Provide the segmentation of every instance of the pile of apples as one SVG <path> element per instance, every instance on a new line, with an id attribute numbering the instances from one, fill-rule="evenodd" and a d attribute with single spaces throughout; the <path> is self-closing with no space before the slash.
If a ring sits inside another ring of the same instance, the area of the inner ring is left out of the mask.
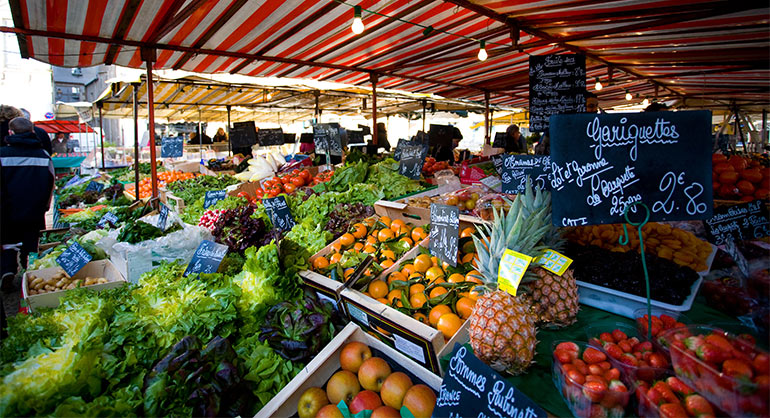
<path id="1" fill-rule="evenodd" d="M 372 411 L 371 418 L 401 418 L 400 409 L 405 406 L 416 418 L 430 418 L 436 403 L 436 396 L 431 388 L 423 384 L 413 384 L 409 376 L 401 372 L 392 372 L 390 366 L 384 359 L 372 356 L 370 348 L 361 342 L 353 341 L 342 347 L 339 359 L 341 370 L 337 371 L 326 383 L 325 388 L 315 387 L 308 388 L 300 397 L 297 407 L 299 418 L 340 418 L 344 416 L 337 405 L 343 401 L 353 415 L 365 410 Z"/>
<path id="2" fill-rule="evenodd" d="M 770 168 L 762 166 L 760 162 L 756 160 L 736 155 L 728 157 L 723 154 L 712 154 L 712 163 L 713 189 L 716 197 L 724 199 L 750 201 L 757 199 L 768 199 L 770 195 Z"/>

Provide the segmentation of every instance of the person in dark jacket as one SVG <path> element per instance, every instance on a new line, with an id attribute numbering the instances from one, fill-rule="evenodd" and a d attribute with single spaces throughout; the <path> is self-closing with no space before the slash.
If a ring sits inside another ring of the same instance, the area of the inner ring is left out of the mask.
<path id="1" fill-rule="evenodd" d="M 12 288 L 13 279 L 20 266 L 25 268 L 28 253 L 37 251 L 39 231 L 45 228 L 44 216 L 50 205 L 54 183 L 54 168 L 50 156 L 43 148 L 35 132 L 32 122 L 24 118 L 14 118 L 9 124 L 11 134 L 5 138 L 6 146 L 0 147 L 0 233 L 0 271 L 2 279 L 2 290 L 7 291 Z"/>
<path id="2" fill-rule="evenodd" d="M 39 127 L 35 126 L 34 131 L 40 142 L 43 148 L 49 155 L 49 156 L 53 154 L 52 147 L 52 142 L 50 137 L 46 131 Z"/>
<path id="3" fill-rule="evenodd" d="M 18 109 L 12 106 L 4 105 L 0 105 L 0 146 L 6 145 L 4 140 L 9 134 L 9 122 L 13 119 L 17 117 L 22 117 L 23 113 Z"/>

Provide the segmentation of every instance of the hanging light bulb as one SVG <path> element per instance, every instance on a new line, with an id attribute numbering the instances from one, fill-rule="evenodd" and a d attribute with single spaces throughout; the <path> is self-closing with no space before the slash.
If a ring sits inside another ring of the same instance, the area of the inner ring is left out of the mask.
<path id="1" fill-rule="evenodd" d="M 628 90 L 627 91 L 626 89 L 625 100 L 629 101 L 633 98 L 631 94 Z"/>
<path id="2" fill-rule="evenodd" d="M 481 41 L 480 42 L 480 49 L 478 53 L 478 59 L 481 61 L 485 61 L 488 57 L 487 50 L 486 52 L 485 45 L 485 41 L 483 40 Z"/>
<path id="3" fill-rule="evenodd" d="M 648 98 L 645 97 L 643 101 L 642 100 L 642 105 L 644 106 L 648 106 L 650 104 Z"/>
<path id="4" fill-rule="evenodd" d="M 361 6 L 354 6 L 354 19 L 351 28 L 354 34 L 361 34 L 364 30 L 364 25 L 361 18 Z"/>
<path id="5" fill-rule="evenodd" d="M 597 76 L 595 80 L 596 80 L 595 86 L 594 86 L 596 91 L 599 91 L 603 89 L 603 86 L 599 78 Z"/>

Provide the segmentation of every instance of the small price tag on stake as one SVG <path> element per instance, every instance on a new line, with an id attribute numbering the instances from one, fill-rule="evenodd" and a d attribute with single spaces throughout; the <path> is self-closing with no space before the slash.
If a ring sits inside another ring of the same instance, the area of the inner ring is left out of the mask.
<path id="1" fill-rule="evenodd" d="M 90 181 L 86 188 L 86 191 L 94 191 L 100 194 L 103 189 L 104 189 L 104 185 L 100 183 L 94 181 Z"/>
<path id="2" fill-rule="evenodd" d="M 94 258 L 78 243 L 75 242 L 62 252 L 56 259 L 57 264 L 61 266 L 70 277 L 74 276 L 79 271 Z"/>
<path id="3" fill-rule="evenodd" d="M 169 210 L 167 206 L 162 203 L 159 202 L 159 214 L 158 223 L 157 227 L 163 231 L 165 231 Z"/>
<path id="4" fill-rule="evenodd" d="M 116 215 L 111 212 L 107 212 L 100 220 L 97 224 L 98 227 L 103 228 L 109 223 L 112 227 L 116 226 L 118 222 L 118 219 Z"/>
<path id="5" fill-rule="evenodd" d="M 498 272 L 498 287 L 516 297 L 518 287 L 527 269 L 533 258 L 524 254 L 514 251 L 510 249 L 506 249 L 500 261 Z"/>
<path id="6" fill-rule="evenodd" d="M 569 267 L 573 261 L 573 260 L 554 250 L 548 248 L 542 256 L 535 258 L 534 263 L 539 265 L 543 268 L 557 275 L 561 276 Z"/>

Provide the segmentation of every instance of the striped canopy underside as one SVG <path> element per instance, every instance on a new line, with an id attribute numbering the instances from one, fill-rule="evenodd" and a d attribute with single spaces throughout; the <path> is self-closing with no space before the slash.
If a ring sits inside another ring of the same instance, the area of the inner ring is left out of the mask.
<path id="1" fill-rule="evenodd" d="M 585 52 L 589 87 L 598 76 L 606 87 L 599 94 L 603 107 L 624 104 L 626 91 L 634 96 L 665 99 L 714 99 L 737 104 L 767 104 L 770 81 L 770 7 L 767 1 L 685 0 L 447 0 L 47 0 L 10 0 L 22 53 L 37 60 L 64 67 L 86 67 L 105 63 L 137 68 L 144 67 L 140 46 L 156 49 L 155 69 L 178 69 L 201 73 L 235 73 L 253 76 L 306 78 L 370 86 L 370 72 L 378 75 L 377 87 L 482 101 L 487 90 L 493 104 L 520 107 L 528 106 L 528 55 Z M 354 5 L 362 6 L 365 31 L 357 36 L 350 30 Z M 485 41 L 490 58 L 481 63 L 476 57 L 480 43 L 457 35 Z M 423 28 L 428 26 L 437 29 L 425 35 Z"/>

